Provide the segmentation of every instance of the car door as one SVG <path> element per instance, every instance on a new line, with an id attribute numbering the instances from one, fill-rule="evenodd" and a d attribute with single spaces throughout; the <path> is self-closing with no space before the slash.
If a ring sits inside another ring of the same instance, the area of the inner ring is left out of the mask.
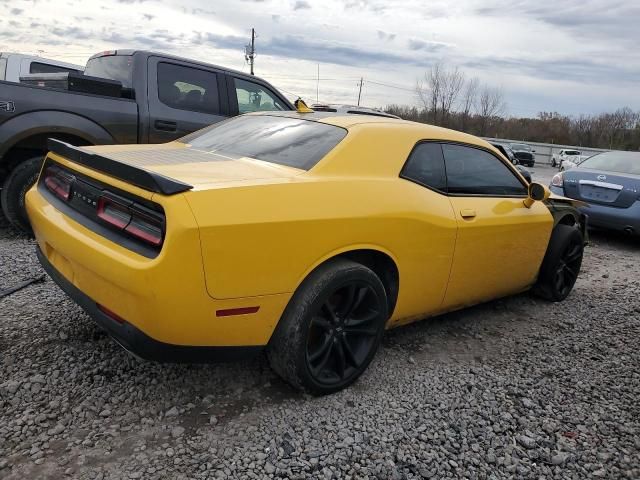
<path id="1" fill-rule="evenodd" d="M 446 179 L 441 145 L 436 142 L 422 141 L 413 148 L 399 176 L 407 182 L 403 197 L 413 205 L 410 226 L 406 227 L 404 251 L 410 256 L 403 269 L 403 280 L 400 289 L 400 300 L 398 304 L 402 310 L 397 312 L 395 324 L 407 323 L 416 318 L 424 317 L 424 313 L 434 314 L 440 311 L 448 283 L 456 238 L 457 224 L 450 200 L 446 194 Z"/>
<path id="2" fill-rule="evenodd" d="M 280 111 L 291 110 L 291 108 L 283 98 L 267 86 L 261 83 L 238 77 L 229 74 L 228 81 L 229 99 L 230 107 L 232 114 L 241 114 L 260 111 Z"/>
<path id="3" fill-rule="evenodd" d="M 148 65 L 148 79 L 149 143 L 160 143 L 170 141 L 227 118 L 228 112 L 224 74 L 213 69 L 177 60 L 149 56 Z"/>
<path id="4" fill-rule="evenodd" d="M 456 218 L 458 230 L 450 277 L 444 301 L 445 308 L 457 308 L 521 291 L 534 282 L 545 253 L 554 220 L 543 202 L 536 202 L 528 209 L 523 201 L 527 196 L 527 188 L 507 164 L 487 150 L 465 144 L 443 144 L 447 181 L 447 190 Z"/>

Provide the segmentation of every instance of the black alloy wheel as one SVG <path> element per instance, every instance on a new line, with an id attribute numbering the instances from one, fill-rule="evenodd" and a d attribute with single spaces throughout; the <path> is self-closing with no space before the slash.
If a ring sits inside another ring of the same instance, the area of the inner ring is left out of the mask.
<path id="1" fill-rule="evenodd" d="M 329 385 L 340 383 L 354 375 L 364 363 L 375 344 L 379 330 L 380 316 L 383 310 L 382 301 L 372 287 L 366 283 L 354 282 L 338 289 L 329 296 L 312 317 L 307 339 L 306 350 L 307 368 L 316 381 Z"/>
<path id="2" fill-rule="evenodd" d="M 583 255 L 583 249 L 582 244 L 570 243 L 565 249 L 557 266 L 554 279 L 555 289 L 559 294 L 563 298 L 567 296 L 575 284 L 581 266 Z"/>
<path id="3" fill-rule="evenodd" d="M 389 313 L 386 291 L 379 277 L 368 267 L 347 259 L 334 259 L 316 268 L 297 289 L 286 308 L 273 334 L 266 351 L 272 368 L 285 380 L 297 389 L 316 395 L 333 393 L 350 385 L 365 371 L 377 351 Z"/>
<path id="4" fill-rule="evenodd" d="M 572 290 L 579 274 L 583 258 L 584 246 L 584 240 L 581 231 L 575 226 L 559 224 L 553 230 L 540 270 L 537 282 L 533 290 L 536 294 L 548 300 L 556 302 L 564 300 Z"/>

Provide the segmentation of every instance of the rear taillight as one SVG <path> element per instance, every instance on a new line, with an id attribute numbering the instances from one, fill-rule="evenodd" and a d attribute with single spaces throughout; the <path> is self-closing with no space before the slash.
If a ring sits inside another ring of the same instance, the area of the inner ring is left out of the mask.
<path id="1" fill-rule="evenodd" d="M 164 215 L 137 204 L 118 198 L 111 194 L 105 193 L 99 198 L 97 208 L 97 216 L 102 220 L 113 227 L 123 231 L 135 238 L 155 247 L 159 247 L 163 243 L 164 225 Z"/>
<path id="2" fill-rule="evenodd" d="M 72 175 L 66 174 L 59 169 L 54 167 L 48 167 L 44 173 L 44 183 L 47 189 L 59 198 L 65 201 L 70 200 L 72 184 L 76 178 Z"/>

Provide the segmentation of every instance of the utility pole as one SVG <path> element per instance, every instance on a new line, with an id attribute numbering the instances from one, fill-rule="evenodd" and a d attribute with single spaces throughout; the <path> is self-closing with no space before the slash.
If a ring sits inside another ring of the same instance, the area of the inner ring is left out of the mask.
<path id="1" fill-rule="evenodd" d="M 359 89 L 357 105 L 358 107 L 360 104 L 361 95 L 363 83 L 363 77 L 361 77 L 359 84 Z"/>
<path id="2" fill-rule="evenodd" d="M 251 30 L 251 41 L 250 45 L 245 45 L 245 60 L 249 63 L 250 67 L 250 74 L 254 76 L 254 69 L 255 47 L 255 30 L 253 27 Z"/>
<path id="3" fill-rule="evenodd" d="M 317 88 L 316 103 L 319 103 L 319 88 L 320 74 L 319 76 L 320 66 L 318 62 L 317 67 Z"/>

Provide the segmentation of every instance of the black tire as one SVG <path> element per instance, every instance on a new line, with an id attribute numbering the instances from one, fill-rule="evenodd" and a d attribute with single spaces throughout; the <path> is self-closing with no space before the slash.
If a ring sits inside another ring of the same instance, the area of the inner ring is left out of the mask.
<path id="1" fill-rule="evenodd" d="M 553 158 L 552 157 L 551 166 L 555 168 L 556 166 L 557 168 L 557 164 L 555 159 Z"/>
<path id="2" fill-rule="evenodd" d="M 11 171 L 4 184 L 1 195 L 1 201 L 3 212 L 7 219 L 13 227 L 31 235 L 32 231 L 27 215 L 25 205 L 25 194 L 35 183 L 38 177 L 43 160 L 42 156 L 31 158 L 20 163 Z"/>
<path id="3" fill-rule="evenodd" d="M 384 286 L 376 274 L 367 267 L 349 260 L 339 259 L 328 262 L 314 270 L 295 292 L 284 313 L 267 347 L 267 355 L 274 371 L 295 388 L 314 395 L 325 395 L 341 390 L 354 382 L 366 369 L 377 351 L 388 316 L 388 305 Z"/>
<path id="4" fill-rule="evenodd" d="M 550 301 L 557 302 L 564 300 L 570 293 L 577 279 L 583 258 L 584 242 L 582 233 L 573 226 L 560 224 L 555 227 L 552 233 L 545 257 L 542 263 L 537 283 L 534 289 L 534 293 Z"/>

